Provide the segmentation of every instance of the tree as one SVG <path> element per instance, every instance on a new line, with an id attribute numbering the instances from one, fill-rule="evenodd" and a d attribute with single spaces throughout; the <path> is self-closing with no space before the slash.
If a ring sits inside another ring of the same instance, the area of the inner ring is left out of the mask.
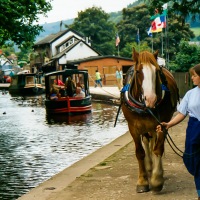
<path id="1" fill-rule="evenodd" d="M 149 47 L 147 42 L 146 41 L 142 41 L 142 42 L 139 43 L 141 44 L 135 43 L 137 42 L 126 43 L 125 47 L 121 50 L 120 55 L 124 55 L 123 56 L 128 58 L 132 58 L 132 52 L 133 46 L 137 52 L 144 51 L 144 50 L 149 51 L 151 51 L 151 48 Z"/>
<path id="2" fill-rule="evenodd" d="M 132 8 L 123 9 L 123 19 L 117 25 L 119 32 L 121 42 L 120 43 L 121 51 L 120 55 L 124 56 L 123 53 L 125 52 L 123 49 L 126 45 L 128 43 L 136 42 L 137 38 L 137 32 L 139 28 L 139 32 L 140 42 L 147 41 L 150 48 L 152 47 L 152 38 L 148 36 L 147 31 L 151 24 L 149 8 L 144 4 L 139 5 Z M 153 50 L 159 50 L 160 54 L 164 54 L 161 56 L 166 56 L 168 53 L 170 60 L 174 59 L 175 53 L 179 51 L 179 44 L 182 39 L 189 40 L 194 37 L 193 33 L 190 29 L 189 24 L 184 24 L 183 27 L 178 20 L 178 16 L 174 14 L 169 16 L 168 20 L 167 35 L 164 28 L 162 33 L 153 33 Z"/>
<path id="3" fill-rule="evenodd" d="M 178 0 L 174 0 L 169 2 L 168 0 L 144 0 L 145 2 L 150 4 L 151 8 L 151 12 L 152 11 L 156 8 L 159 10 L 162 10 L 162 6 L 166 3 L 168 3 L 169 9 L 170 7 L 169 11 L 170 13 L 174 13 L 178 15 L 179 16 L 179 20 L 184 26 L 186 18 L 191 14 L 192 15 L 192 19 L 195 20 L 196 16 L 200 13 L 200 1 L 198 0 L 182 0 L 184 1 Z"/>
<path id="4" fill-rule="evenodd" d="M 145 4 L 144 4 L 129 8 L 125 8 L 122 10 L 123 18 L 117 25 L 117 29 L 119 30 L 120 40 L 121 40 L 120 45 L 121 48 L 123 49 L 127 43 L 136 42 L 137 42 L 137 36 L 138 30 L 139 28 L 139 33 L 140 41 L 145 40 L 143 39 L 147 37 L 147 29 L 149 28 L 150 24 L 150 14 Z"/>
<path id="5" fill-rule="evenodd" d="M 0 11 L 1 9 L 0 18 L 1 18 L 0 25 L 0 46 L 1 46 L 7 42 L 5 41 L 12 41 L 19 46 L 26 45 L 30 46 L 34 41 L 36 35 L 39 35 L 40 31 L 42 31 L 42 26 L 33 23 L 38 22 L 39 18 L 38 14 L 43 15 L 45 15 L 50 9 L 51 11 L 51 4 L 45 0 L 22 0 L 18 1 L 14 0 L 13 1 L 9 0 L 0 0 Z"/>
<path id="6" fill-rule="evenodd" d="M 100 8 L 96 7 L 92 7 L 78 13 L 78 17 L 74 19 L 74 23 L 71 25 L 69 27 L 81 33 L 86 37 L 90 37 L 91 43 L 92 43 L 92 47 L 101 53 L 105 55 L 112 55 L 115 51 L 115 36 L 116 32 L 115 29 L 115 25 L 113 22 L 109 21 L 109 15 L 106 13 Z"/>
<path id="7" fill-rule="evenodd" d="M 187 41 L 181 40 L 179 47 L 180 51 L 177 53 L 175 58 L 173 62 L 170 62 L 170 66 L 169 64 L 170 70 L 172 70 L 178 72 L 188 72 L 189 69 L 193 66 L 199 63 L 200 63 L 200 47 L 194 44 L 189 44 Z"/>

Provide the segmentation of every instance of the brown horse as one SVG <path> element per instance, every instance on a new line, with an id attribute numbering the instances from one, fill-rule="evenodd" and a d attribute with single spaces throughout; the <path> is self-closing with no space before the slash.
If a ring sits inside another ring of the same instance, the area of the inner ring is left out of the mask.
<path id="1" fill-rule="evenodd" d="M 156 133 L 156 127 L 159 123 L 159 121 L 168 121 L 172 118 L 173 114 L 176 110 L 177 103 L 179 99 L 178 90 L 176 83 L 171 73 L 165 67 L 160 67 L 157 63 L 157 58 L 158 52 L 152 54 L 147 51 L 137 53 L 133 47 L 133 59 L 135 62 L 135 66 L 129 69 L 126 75 L 125 85 L 121 92 L 122 111 L 128 123 L 129 130 L 133 138 L 135 145 L 136 156 L 139 164 L 139 174 L 136 191 L 139 192 L 148 192 L 149 190 L 158 191 L 162 190 L 164 183 L 162 161 L 162 157 L 164 150 L 165 133 L 163 132 Z"/>

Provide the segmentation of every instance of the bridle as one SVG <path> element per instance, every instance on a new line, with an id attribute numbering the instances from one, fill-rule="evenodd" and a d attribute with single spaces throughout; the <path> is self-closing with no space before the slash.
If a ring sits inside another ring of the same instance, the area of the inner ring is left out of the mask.
<path id="1" fill-rule="evenodd" d="M 137 79 L 138 78 L 137 71 L 134 72 L 134 67 L 132 66 L 128 71 L 126 75 L 125 84 L 125 85 L 121 91 L 121 103 L 125 103 L 123 104 L 126 105 L 128 109 L 139 114 L 146 114 L 148 113 L 146 108 L 147 108 L 144 101 L 142 97 L 143 94 L 141 93 L 139 94 L 139 98 L 137 98 L 141 100 L 137 100 L 131 93 L 132 88 L 135 81 L 135 79 Z M 159 98 L 155 105 L 155 108 L 161 103 L 164 98 L 166 90 L 167 91 L 169 91 L 167 87 L 167 83 L 166 78 L 163 72 L 162 73 L 162 69 L 160 66 L 160 70 L 157 71 L 157 78 L 159 77 L 161 81 L 162 98 L 161 96 L 160 100 Z"/>

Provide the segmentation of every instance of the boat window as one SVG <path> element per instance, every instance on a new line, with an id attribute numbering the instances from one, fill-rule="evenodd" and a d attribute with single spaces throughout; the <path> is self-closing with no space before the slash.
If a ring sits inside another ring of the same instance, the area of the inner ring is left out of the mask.
<path id="1" fill-rule="evenodd" d="M 26 83 L 29 84 L 34 84 L 34 76 L 27 76 L 26 79 Z"/>

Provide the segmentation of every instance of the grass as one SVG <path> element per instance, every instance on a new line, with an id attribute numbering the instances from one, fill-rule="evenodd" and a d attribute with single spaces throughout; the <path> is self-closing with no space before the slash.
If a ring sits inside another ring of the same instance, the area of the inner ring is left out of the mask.
<path id="1" fill-rule="evenodd" d="M 194 33 L 196 37 L 200 36 L 200 27 L 196 27 L 194 28 L 190 28 Z"/>

